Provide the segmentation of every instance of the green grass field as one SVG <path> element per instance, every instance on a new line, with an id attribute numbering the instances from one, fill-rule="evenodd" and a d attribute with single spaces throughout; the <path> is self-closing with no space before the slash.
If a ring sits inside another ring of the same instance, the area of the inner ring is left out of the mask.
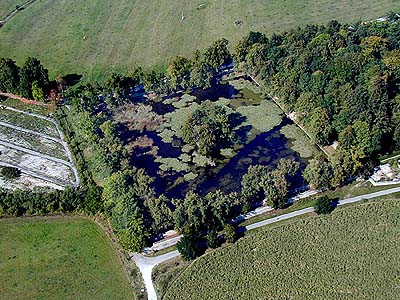
<path id="1" fill-rule="evenodd" d="M 98 225 L 88 220 L 77 218 L 49 218 L 31 219 L 0 219 L 0 298 L 9 300 L 40 299 L 134 299 L 133 291 L 129 284 L 121 264 L 109 239 Z"/>
<path id="2" fill-rule="evenodd" d="M 23 11 L 19 13 L 0 29 L 0 56 L 10 56 L 21 62 L 29 55 L 39 57 L 50 70 L 50 76 L 71 73 L 81 73 L 91 78 L 103 78 L 105 73 L 115 70 L 126 70 L 135 64 L 146 65 L 165 65 L 169 58 L 179 54 L 191 55 L 194 50 L 205 47 L 215 40 L 224 37 L 234 43 L 252 29 L 268 33 L 285 31 L 308 23 L 325 23 L 332 19 L 347 22 L 376 18 L 386 14 L 390 11 L 400 9 L 400 2 L 395 0 L 358 0 L 354 1 L 342 0 L 266 0 L 260 1 L 226 0 L 222 1 L 212 0 L 173 1 L 161 0 L 134 1 L 128 0 L 113 1 L 107 0 L 67 1 L 63 0 L 38 0 Z M 10 0 L 0 1 L 0 12 L 14 6 Z M 242 22 L 241 26 L 234 25 L 237 20 Z M 182 11 L 184 18 L 182 22 Z"/>
<path id="3" fill-rule="evenodd" d="M 302 218 L 260 229 L 248 235 L 233 245 L 215 251 L 195 261 L 170 285 L 163 299 L 167 300 L 176 299 L 300 299 L 361 299 L 398 299 L 399 287 L 400 261 L 397 256 L 400 245 L 400 198 L 386 199 L 339 208 L 328 216 L 317 216 L 310 218 Z"/>

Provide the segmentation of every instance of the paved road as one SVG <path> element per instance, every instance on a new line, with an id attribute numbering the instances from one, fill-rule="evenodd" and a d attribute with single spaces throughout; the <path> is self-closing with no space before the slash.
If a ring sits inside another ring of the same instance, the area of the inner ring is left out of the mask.
<path id="1" fill-rule="evenodd" d="M 168 260 L 179 256 L 179 251 L 173 251 L 166 254 L 154 257 L 146 257 L 142 255 L 135 253 L 132 256 L 142 275 L 148 296 L 148 300 L 157 300 L 157 296 L 152 280 L 152 271 L 155 266 Z"/>
<path id="2" fill-rule="evenodd" d="M 155 266 L 168 260 L 179 256 L 179 251 L 174 251 L 169 253 L 162 255 L 154 257 L 146 257 L 142 255 L 137 253 L 133 254 L 133 258 L 141 273 L 148 293 L 148 300 L 157 300 L 155 289 L 151 277 L 152 271 Z M 303 209 L 262 221 L 246 226 L 246 230 L 250 230 L 291 218 L 309 213 L 314 211 L 313 207 Z M 338 206 L 358 202 L 366 199 L 370 199 L 391 194 L 400 192 L 400 187 L 385 190 L 378 192 L 368 194 L 345 199 L 338 202 Z"/>
<path id="3" fill-rule="evenodd" d="M 74 175 L 75 179 L 74 185 L 75 187 L 79 187 L 80 183 L 80 179 L 78 171 L 74 163 L 71 152 L 68 145 L 65 141 L 65 137 L 58 124 L 54 119 L 46 117 L 33 113 L 31 113 L 10 107 L 9 106 L 1 105 L 1 109 L 6 109 L 15 112 L 20 113 L 41 119 L 45 120 L 51 123 L 55 126 L 57 131 L 60 138 L 58 141 L 62 144 L 67 155 L 69 162 L 69 166 L 71 169 Z"/>

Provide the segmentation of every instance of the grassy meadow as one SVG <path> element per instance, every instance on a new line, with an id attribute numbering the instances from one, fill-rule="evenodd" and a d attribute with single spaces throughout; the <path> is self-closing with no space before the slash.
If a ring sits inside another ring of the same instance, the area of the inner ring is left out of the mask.
<path id="1" fill-rule="evenodd" d="M 0 298 L 9 300 L 38 299 L 134 299 L 133 291 L 123 270 L 121 264 L 109 239 L 98 225 L 88 220 L 77 218 L 46 218 L 36 219 L 31 218 L 27 219 L 6 219 L 0 220 Z"/>
<path id="2" fill-rule="evenodd" d="M 384 0 L 380 1 L 364 0 L 349 1 L 345 0 L 302 0 L 271 0 L 255 1 L 231 0 L 227 1 L 207 0 L 178 1 L 156 0 L 140 1 L 122 0 L 118 1 L 106 0 L 69 1 L 65 0 L 40 0 L 19 13 L 0 29 L 0 56 L 11 56 L 21 63 L 28 55 L 38 57 L 49 68 L 52 78 L 58 74 L 81 73 L 92 79 L 101 79 L 112 70 L 126 70 L 137 64 L 148 66 L 153 65 L 164 66 L 171 57 L 180 54 L 190 56 L 195 49 L 204 48 L 217 39 L 224 37 L 234 43 L 251 30 L 256 30 L 268 33 L 285 31 L 309 23 L 325 23 L 332 19 L 344 22 L 350 22 L 381 17 L 390 11 L 400 9 L 400 1 Z M 15 1 L 8 0 L 0 2 L 0 15 L 14 7 Z"/>
<path id="3" fill-rule="evenodd" d="M 398 282 L 400 267 L 398 256 L 400 229 L 400 197 L 393 196 L 382 199 L 336 209 L 331 215 L 296 219 L 257 230 L 249 234 L 235 244 L 212 252 L 192 263 L 176 280 L 171 282 L 162 300 L 182 299 L 322 299 L 326 300 L 333 299 L 398 299 Z"/>

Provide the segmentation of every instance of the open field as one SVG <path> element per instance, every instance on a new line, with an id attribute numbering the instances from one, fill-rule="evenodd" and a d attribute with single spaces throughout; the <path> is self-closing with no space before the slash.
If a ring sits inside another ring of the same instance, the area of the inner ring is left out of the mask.
<path id="1" fill-rule="evenodd" d="M 23 174 L 23 178 L 13 180 L 13 181 L 0 180 L 0 186 L 7 188 L 31 188 L 35 186 L 47 186 L 51 187 L 62 188 L 66 186 L 77 185 L 79 181 L 77 177 L 74 165 L 70 158 L 68 149 L 52 120 L 39 115 L 30 114 L 2 106 L 0 113 L 0 166 L 12 166 L 20 169 Z"/>
<path id="2" fill-rule="evenodd" d="M 165 65 L 169 58 L 179 54 L 190 55 L 195 49 L 204 48 L 217 39 L 224 37 L 234 43 L 252 29 L 268 33 L 285 31 L 307 23 L 325 23 L 332 19 L 344 22 L 354 22 L 361 19 L 366 20 L 381 17 L 390 11 L 400 9 L 400 2 L 392 0 L 375 1 L 371 0 L 324 0 L 310 1 L 283 0 L 244 1 L 240 0 L 220 1 L 213 0 L 175 1 L 158 0 L 138 1 L 122 0 L 117 2 L 109 0 L 70 1 L 58 0 L 39 0 L 15 16 L 0 30 L 0 56 L 10 56 L 21 62 L 29 55 L 37 57 L 50 69 L 50 75 L 54 77 L 61 73 L 81 73 L 92 78 L 101 78 L 112 70 L 127 70 L 135 64 L 146 65 Z M 7 0 L 0 3 L 0 12 L 10 6 L 11 1 Z M 235 25 L 235 21 L 239 21 L 240 25 Z"/>
<path id="3" fill-rule="evenodd" d="M 21 0 L 22 1 L 16 0 L 1 0 L 0 5 L 0 20 L 4 18 L 3 17 L 15 9 L 16 5 L 23 3 L 27 1 Z"/>
<path id="4" fill-rule="evenodd" d="M 97 224 L 87 220 L 78 218 L 43 218 L 41 219 L 6 219 L 0 220 L 0 281 L 1 299 L 13 300 L 36 299 L 134 299 L 133 292 L 123 271 L 122 266 L 109 239 Z"/>
<path id="5" fill-rule="evenodd" d="M 400 246 L 400 201 L 398 197 L 392 196 L 383 201 L 377 200 L 347 207 L 338 208 L 331 215 L 300 219 L 260 229 L 248 235 L 234 245 L 217 250 L 193 262 L 176 280 L 171 283 L 163 299 L 287 299 L 398 299 L 398 277 L 400 266 L 397 253 Z"/>

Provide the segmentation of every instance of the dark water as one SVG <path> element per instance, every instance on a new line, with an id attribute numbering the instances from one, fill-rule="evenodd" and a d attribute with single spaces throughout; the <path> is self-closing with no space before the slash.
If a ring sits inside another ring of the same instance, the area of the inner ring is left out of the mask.
<path id="1" fill-rule="evenodd" d="M 289 141 L 279 132 L 282 127 L 293 122 L 283 117 L 281 124 L 268 132 L 259 134 L 247 144 L 231 159 L 217 162 L 217 167 L 208 167 L 204 168 L 193 166 L 191 171 L 200 175 L 195 180 L 188 182 L 183 180 L 184 173 L 172 171 L 162 172 L 159 168 L 160 164 L 156 162 L 153 155 L 143 154 L 151 149 L 144 149 L 140 151 L 135 150 L 131 162 L 137 167 L 146 169 L 149 175 L 155 178 L 156 193 L 165 193 L 168 197 L 183 198 L 187 190 L 194 190 L 203 195 L 208 192 L 220 189 L 227 193 L 240 191 L 242 177 L 247 171 L 249 167 L 255 165 L 276 166 L 280 159 L 292 159 L 300 163 L 302 170 L 307 163 L 298 154 L 289 148 Z M 234 109 L 240 106 L 253 105 L 258 105 L 263 97 L 248 89 L 238 90 L 227 83 L 223 83 L 206 90 L 196 89 L 190 94 L 197 97 L 196 102 L 202 102 L 206 100 L 216 101 L 220 98 L 232 99 L 229 105 Z M 182 154 L 181 147 L 182 141 L 174 141 L 174 145 L 163 142 L 156 132 L 144 132 L 147 136 L 153 140 L 154 145 L 158 147 L 157 156 L 177 158 Z M 155 101 L 152 105 L 154 111 L 161 115 L 173 111 L 174 106 Z M 303 184 L 301 176 L 297 176 L 292 184 L 294 188 Z"/>

